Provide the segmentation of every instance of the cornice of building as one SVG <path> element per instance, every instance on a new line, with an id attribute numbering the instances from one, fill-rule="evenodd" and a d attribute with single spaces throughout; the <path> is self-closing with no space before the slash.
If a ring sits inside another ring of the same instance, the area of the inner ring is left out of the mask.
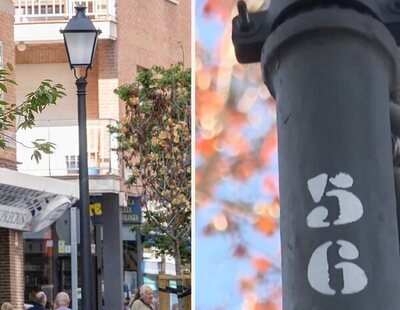
<path id="1" fill-rule="evenodd" d="M 0 3 L 0 10 L 1 12 L 5 12 L 11 15 L 14 15 L 15 11 L 15 7 L 14 6 L 13 1 L 9 0 L 1 0 Z"/>

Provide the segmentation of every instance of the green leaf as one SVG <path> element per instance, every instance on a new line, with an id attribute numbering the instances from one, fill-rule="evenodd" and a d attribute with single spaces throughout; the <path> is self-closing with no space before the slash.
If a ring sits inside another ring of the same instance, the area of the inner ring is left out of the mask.
<path id="1" fill-rule="evenodd" d="M 13 80 L 9 79 L 5 79 L 3 80 L 14 85 L 19 85 Z"/>
<path id="2" fill-rule="evenodd" d="M 0 89 L 5 93 L 7 93 L 7 87 L 2 83 L 0 83 Z"/>
<path id="3" fill-rule="evenodd" d="M 41 83 L 43 86 L 51 87 L 49 83 L 44 81 Z"/>
<path id="4" fill-rule="evenodd" d="M 36 150 L 35 150 L 32 155 L 31 158 L 31 160 L 35 159 L 36 163 L 40 163 L 39 162 L 42 158 L 42 156 L 40 152 Z"/>
<path id="5" fill-rule="evenodd" d="M 7 63 L 7 66 L 10 71 L 13 71 L 14 70 L 14 66 L 10 63 Z"/>

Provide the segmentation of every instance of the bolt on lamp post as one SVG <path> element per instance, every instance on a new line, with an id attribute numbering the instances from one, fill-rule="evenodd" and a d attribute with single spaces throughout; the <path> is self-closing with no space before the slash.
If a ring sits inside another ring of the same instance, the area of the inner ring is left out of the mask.
<path id="1" fill-rule="evenodd" d="M 88 172 L 87 151 L 86 109 L 86 91 L 88 70 L 91 69 L 96 47 L 97 39 L 101 31 L 96 29 L 91 21 L 85 14 L 86 7 L 82 5 L 75 6 L 76 14 L 68 23 L 65 29 L 59 31 L 63 34 L 69 62 L 71 69 L 73 69 L 76 80 L 78 100 L 79 151 L 79 163 L 80 205 L 81 257 L 82 287 L 82 309 L 87 310 L 94 309 L 92 303 L 93 299 L 91 282 L 92 276 L 90 233 L 89 200 Z M 85 73 L 78 77 L 80 68 Z"/>

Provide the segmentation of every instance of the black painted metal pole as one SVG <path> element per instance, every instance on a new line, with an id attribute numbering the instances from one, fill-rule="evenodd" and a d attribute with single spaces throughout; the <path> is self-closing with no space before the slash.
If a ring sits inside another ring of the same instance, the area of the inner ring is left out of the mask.
<path id="1" fill-rule="evenodd" d="M 137 266 L 137 287 L 138 289 L 144 284 L 142 267 L 144 266 L 143 263 L 143 252 L 142 235 L 141 231 L 142 227 L 142 221 L 141 200 L 141 196 L 135 196 L 137 197 L 133 197 L 134 207 L 134 211 L 135 215 L 138 215 L 138 222 L 139 228 L 136 232 L 136 244 Z"/>
<path id="2" fill-rule="evenodd" d="M 369 15 L 350 9 L 327 7 L 302 12 L 281 24 L 266 40 L 261 59 L 265 81 L 277 102 L 278 146 L 281 206 L 281 231 L 283 267 L 283 310 L 306 310 L 315 309 L 332 310 L 399 309 L 400 275 L 399 245 L 397 238 L 396 207 L 393 174 L 389 111 L 389 103 L 395 90 L 399 71 L 397 47 L 393 38 L 383 24 Z"/>
<path id="3" fill-rule="evenodd" d="M 142 234 L 140 231 L 136 231 L 136 235 L 137 253 L 137 288 L 139 289 L 143 284 L 143 272 L 142 268 L 143 264 L 143 251 L 142 238 Z"/>
<path id="4" fill-rule="evenodd" d="M 93 309 L 92 278 L 91 244 L 90 237 L 90 225 L 89 202 L 89 188 L 88 171 L 87 148 L 86 112 L 86 90 L 87 82 L 83 77 L 76 80 L 78 100 L 78 115 L 79 137 L 79 175 L 80 197 L 80 223 L 81 257 L 81 268 L 82 290 L 82 309 L 85 310 Z"/>

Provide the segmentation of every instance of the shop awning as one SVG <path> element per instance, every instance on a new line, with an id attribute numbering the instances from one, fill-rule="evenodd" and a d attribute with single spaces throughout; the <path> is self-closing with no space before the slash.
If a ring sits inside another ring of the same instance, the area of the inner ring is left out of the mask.
<path id="1" fill-rule="evenodd" d="M 0 227 L 8 228 L 18 230 L 36 232 L 41 230 L 49 226 L 54 222 L 79 199 L 79 186 L 71 182 L 50 178 L 29 175 L 8 169 L 0 168 Z"/>

